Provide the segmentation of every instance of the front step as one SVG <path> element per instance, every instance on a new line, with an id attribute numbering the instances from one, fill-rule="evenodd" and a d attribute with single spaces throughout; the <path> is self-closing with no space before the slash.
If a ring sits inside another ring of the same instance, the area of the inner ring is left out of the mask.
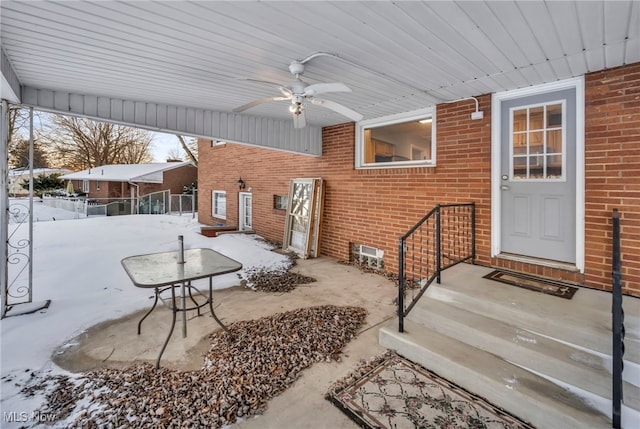
<path id="1" fill-rule="evenodd" d="M 587 404 L 580 398 L 551 382 L 522 368 L 507 362 L 495 355 L 441 334 L 418 323 L 405 319 L 404 323 L 405 333 L 397 333 L 397 319 L 379 330 L 379 341 L 382 346 L 396 350 L 399 354 L 452 381 L 466 389 L 485 398 L 496 405 L 527 421 L 540 428 L 611 428 L 610 420 Z"/>
<path id="2" fill-rule="evenodd" d="M 409 319 L 439 333 L 453 338 L 482 350 L 493 353 L 506 361 L 577 387 L 610 401 L 612 397 L 611 392 L 611 374 L 607 368 L 610 364 L 603 355 L 556 341 L 552 339 L 479 314 L 461 309 L 436 300 L 424 299 L 410 312 Z M 624 398 L 629 407 L 640 411 L 640 389 L 627 381 L 624 385 Z"/>
<path id="3" fill-rule="evenodd" d="M 455 267 L 442 273 L 442 284 L 432 284 L 418 305 L 429 299 L 435 299 L 468 311 L 491 317 L 521 328 L 550 337 L 610 356 L 612 352 L 611 319 L 611 294 L 581 287 L 571 300 L 551 296 L 482 278 L 492 269 L 466 264 L 460 264 Z M 626 296 L 623 299 L 626 332 L 624 360 L 640 366 L 640 317 L 640 299 Z M 635 385 L 640 384 L 639 378 Z"/>
<path id="4" fill-rule="evenodd" d="M 611 397 L 611 293 L 580 288 L 571 301 L 482 278 L 492 269 L 466 264 L 460 264 L 442 273 L 442 284 L 432 284 L 404 321 L 405 333 L 397 333 L 397 320 L 380 330 L 380 345 L 391 349 L 498 405 L 541 428 L 610 427 Z M 640 299 L 625 296 L 623 300 L 626 316 L 624 400 L 622 418 L 624 428 L 640 428 L 640 372 L 640 317 Z"/>

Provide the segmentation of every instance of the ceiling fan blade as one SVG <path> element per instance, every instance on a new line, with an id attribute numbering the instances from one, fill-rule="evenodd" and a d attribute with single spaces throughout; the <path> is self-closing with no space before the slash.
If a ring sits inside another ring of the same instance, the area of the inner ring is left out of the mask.
<path id="1" fill-rule="evenodd" d="M 317 84 L 313 84 L 305 87 L 304 94 L 306 96 L 313 96 L 319 94 L 331 92 L 351 92 L 351 89 L 342 83 L 319 83 Z"/>
<path id="2" fill-rule="evenodd" d="M 275 101 L 280 101 L 289 100 L 290 97 L 279 96 L 277 97 L 270 97 L 256 100 L 246 104 L 233 109 L 232 111 L 236 113 L 242 112 L 244 111 L 265 103 Z"/>
<path id="3" fill-rule="evenodd" d="M 323 99 L 313 98 L 309 98 L 312 104 L 327 108 L 336 112 L 356 122 L 357 122 L 363 119 L 363 115 L 347 107 L 332 101 Z"/>
<path id="4" fill-rule="evenodd" d="M 289 88 L 285 86 L 280 86 L 279 88 L 281 92 L 285 97 L 290 98 L 293 96 L 293 91 Z"/>
<path id="5" fill-rule="evenodd" d="M 293 116 L 294 128 L 303 128 L 307 125 L 306 124 L 305 112 L 303 108 L 300 112 L 301 113 L 295 114 L 294 112 Z"/>

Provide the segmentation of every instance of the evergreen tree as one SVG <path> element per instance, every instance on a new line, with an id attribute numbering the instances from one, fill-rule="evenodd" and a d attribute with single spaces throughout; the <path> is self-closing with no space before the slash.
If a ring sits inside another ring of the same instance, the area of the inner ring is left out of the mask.
<path id="1" fill-rule="evenodd" d="M 64 181 L 59 178 L 61 174 L 56 173 L 49 175 L 41 174 L 33 177 L 33 183 L 34 195 L 40 197 L 46 193 L 51 193 L 64 190 Z M 28 190 L 29 188 L 29 183 L 27 179 L 21 184 L 22 188 Z"/>

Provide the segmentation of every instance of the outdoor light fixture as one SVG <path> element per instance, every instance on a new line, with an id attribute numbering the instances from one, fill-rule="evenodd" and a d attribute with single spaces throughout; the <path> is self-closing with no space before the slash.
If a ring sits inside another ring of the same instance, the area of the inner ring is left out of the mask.
<path id="1" fill-rule="evenodd" d="M 241 177 L 240 177 L 237 182 L 238 186 L 239 189 L 241 190 L 245 189 L 245 183 Z"/>
<path id="2" fill-rule="evenodd" d="M 470 116 L 472 120 L 478 120 L 483 119 L 484 116 L 483 111 L 479 111 L 479 103 L 477 98 L 475 97 L 465 97 L 467 98 L 463 98 L 455 100 L 449 101 L 445 101 L 445 103 L 454 103 L 467 100 L 474 100 L 475 102 L 475 112 L 472 112 Z"/>

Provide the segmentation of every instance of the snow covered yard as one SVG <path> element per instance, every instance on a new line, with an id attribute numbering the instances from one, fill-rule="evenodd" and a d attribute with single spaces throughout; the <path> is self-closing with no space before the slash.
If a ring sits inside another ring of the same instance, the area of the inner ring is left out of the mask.
<path id="1" fill-rule="evenodd" d="M 134 287 L 119 261 L 130 255 L 177 250 L 179 234 L 184 236 L 185 249 L 201 247 L 211 248 L 241 262 L 244 270 L 215 278 L 214 288 L 226 288 L 239 284 L 238 274 L 246 277 L 248 272 L 265 267 L 276 269 L 288 267 L 288 257 L 270 251 L 269 245 L 251 236 L 243 235 L 226 235 L 213 239 L 199 235 L 200 224 L 189 216 L 143 215 L 74 219 L 75 214 L 69 211 L 70 219 L 64 221 L 65 213 L 57 210 L 55 214 L 38 202 L 34 202 L 34 230 L 33 301 L 52 300 L 49 308 L 33 314 L 5 318 L 1 323 L 1 369 L 0 392 L 3 428 L 22 427 L 36 423 L 39 417 L 32 412 L 42 404 L 43 398 L 40 394 L 28 399 L 19 393 L 33 373 L 65 374 L 51 362 L 51 355 L 55 349 L 97 323 L 117 318 L 147 307 L 149 291 Z M 9 224 L 9 234 L 15 233 L 11 241 L 27 238 L 28 225 Z M 206 289 L 207 279 L 194 282 L 195 287 Z"/>

